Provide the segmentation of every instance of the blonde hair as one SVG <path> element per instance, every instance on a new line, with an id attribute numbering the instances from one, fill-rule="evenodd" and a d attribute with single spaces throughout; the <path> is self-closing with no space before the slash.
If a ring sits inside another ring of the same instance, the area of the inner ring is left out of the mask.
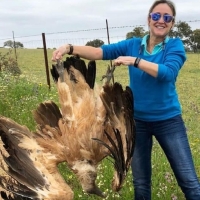
<path id="1" fill-rule="evenodd" d="M 168 0 L 156 0 L 152 5 L 149 10 L 148 17 L 150 16 L 150 12 L 151 14 L 153 10 L 157 5 L 162 4 L 166 4 L 171 8 L 174 18 L 176 15 L 176 10 L 175 5 L 172 1 Z"/>

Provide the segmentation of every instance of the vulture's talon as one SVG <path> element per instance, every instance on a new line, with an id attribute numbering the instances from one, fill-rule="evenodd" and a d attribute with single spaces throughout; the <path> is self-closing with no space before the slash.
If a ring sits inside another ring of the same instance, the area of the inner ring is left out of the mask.
<path id="1" fill-rule="evenodd" d="M 106 75 L 103 75 L 101 81 L 104 79 L 106 79 L 105 83 L 108 83 L 106 84 L 110 83 L 110 80 L 113 79 L 113 84 L 114 82 L 114 73 L 116 66 L 114 65 L 113 64 L 110 68 L 109 64 L 107 70 Z"/>

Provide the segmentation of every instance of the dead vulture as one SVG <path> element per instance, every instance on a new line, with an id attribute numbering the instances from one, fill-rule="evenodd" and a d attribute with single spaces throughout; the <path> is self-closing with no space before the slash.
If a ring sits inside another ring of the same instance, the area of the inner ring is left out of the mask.
<path id="1" fill-rule="evenodd" d="M 106 80 L 101 88 L 95 85 L 96 65 L 95 61 L 89 61 L 87 68 L 84 61 L 75 56 L 67 59 L 52 66 L 51 72 L 57 87 L 59 102 L 59 107 L 53 101 L 47 101 L 40 104 L 33 113 L 37 126 L 36 131 L 32 132 L 26 127 L 19 124 L 10 119 L 3 116 L 0 117 L 1 157 L 0 165 L 5 174 L 0 176 L 1 196 L 2 199 L 10 199 L 59 200 L 63 199 L 72 200 L 74 197 L 73 191 L 65 181 L 59 172 L 57 167 L 59 163 L 66 162 L 69 168 L 75 173 L 79 180 L 83 190 L 88 193 L 104 197 L 104 193 L 99 189 L 95 182 L 98 173 L 97 168 L 100 162 L 108 156 L 112 157 L 115 172 L 114 173 L 112 184 L 112 188 L 115 192 L 120 190 L 129 169 L 134 147 L 135 135 L 135 126 L 133 118 L 133 96 L 129 86 L 124 90 L 119 83 L 110 81 L 114 68 L 107 71 Z"/>

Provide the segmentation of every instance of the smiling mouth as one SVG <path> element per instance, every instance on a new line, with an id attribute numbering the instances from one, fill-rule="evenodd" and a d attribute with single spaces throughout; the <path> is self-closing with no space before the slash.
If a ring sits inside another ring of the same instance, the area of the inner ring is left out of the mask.
<path id="1" fill-rule="evenodd" d="M 166 27 L 162 26 L 154 26 L 159 29 L 164 29 Z"/>

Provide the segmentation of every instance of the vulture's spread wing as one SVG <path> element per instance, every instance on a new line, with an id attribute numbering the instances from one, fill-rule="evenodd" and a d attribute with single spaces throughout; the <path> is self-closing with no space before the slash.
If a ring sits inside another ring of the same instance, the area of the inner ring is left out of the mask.
<path id="1" fill-rule="evenodd" d="M 63 178 L 59 173 L 57 167 L 57 163 L 64 161 L 68 153 L 63 145 L 62 140 L 63 140 L 61 132 L 58 127 L 58 122 L 61 117 L 61 113 L 55 103 L 48 101 L 40 104 L 36 110 L 34 115 L 36 120 L 38 123 L 38 130 L 34 133 L 30 132 L 28 128 L 20 125 L 10 119 L 0 116 L 0 134 L 4 147 L 1 153 L 1 168 L 5 171 L 5 176 L 0 176 L 0 186 L 5 190 L 1 192 L 1 198 L 4 199 L 53 199 L 57 200 L 62 199 L 73 199 L 73 193 L 69 186 L 66 183 Z M 8 194 L 4 191 L 8 191 Z"/>
<path id="2" fill-rule="evenodd" d="M 100 141 L 105 147 L 110 143 L 109 147 L 106 147 L 110 150 L 111 156 L 114 160 L 115 173 L 112 186 L 115 191 L 119 191 L 121 188 L 124 180 L 130 167 L 131 159 L 133 154 L 135 138 L 135 124 L 133 118 L 133 96 L 131 91 L 128 86 L 124 91 L 120 83 L 115 82 L 114 84 L 106 83 L 103 87 L 103 89 L 100 95 L 107 112 L 108 120 L 107 118 L 108 127 L 105 127 L 105 133 L 109 141 L 109 142 Z"/>

